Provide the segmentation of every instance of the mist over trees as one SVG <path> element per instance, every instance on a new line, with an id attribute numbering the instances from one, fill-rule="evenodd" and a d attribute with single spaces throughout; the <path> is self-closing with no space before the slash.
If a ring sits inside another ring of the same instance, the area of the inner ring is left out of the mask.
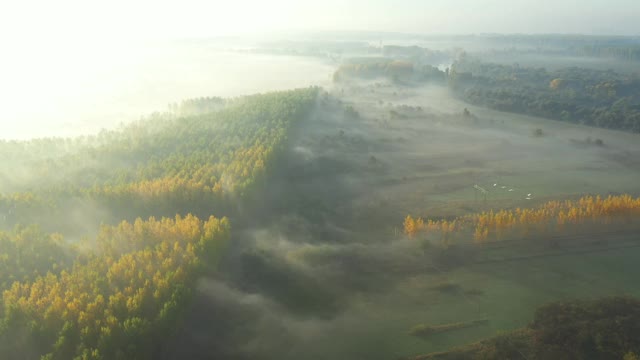
<path id="1" fill-rule="evenodd" d="M 638 38 L 559 35 L 494 35 L 432 36 L 376 33 L 372 34 L 334 34 L 309 40 L 281 41 L 192 40 L 189 46 L 225 48 L 213 53 L 218 61 L 265 55 L 316 61 L 326 88 L 313 87 L 228 98 L 204 96 L 171 103 L 165 110 L 99 133 L 79 137 L 0 141 L 0 358 L 33 360 L 182 359 L 441 359 L 566 358 L 633 359 L 640 350 L 637 340 L 638 301 L 629 297 L 610 297 L 597 301 L 555 302 L 562 299 L 638 293 L 630 275 L 637 261 L 637 220 L 640 215 L 639 190 L 640 76 L 620 66 L 602 70 L 606 64 L 633 66 L 638 62 Z M 285 80 L 290 73 L 266 70 L 259 75 Z M 498 332 L 500 336 L 460 347 Z"/>
<path id="2" fill-rule="evenodd" d="M 190 301 L 196 280 L 205 274 L 213 273 L 230 237 L 230 224 L 227 218 L 216 218 L 210 214 L 232 215 L 259 188 L 271 165 L 276 162 L 295 123 L 310 113 L 319 90 L 310 88 L 247 97 L 224 101 L 218 98 L 206 98 L 187 101 L 173 108 L 174 113 L 156 115 L 118 130 L 105 132 L 92 139 L 51 139 L 1 143 L 3 155 L 12 160 L 3 164 L 5 172 L 18 168 L 31 174 L 32 182 L 2 183 L 4 189 L 18 187 L 19 191 L 4 193 L 0 200 L 2 208 L 2 227 L 15 229 L 0 234 L 0 288 L 3 292 L 0 310 L 0 354 L 12 358 L 39 359 L 143 359 L 156 357 L 163 341 L 172 334 Z M 68 216 L 75 208 L 100 208 L 97 214 L 85 214 L 84 223 Z M 66 241 L 61 233 L 77 236 L 92 226 L 96 235 Z M 46 234 L 35 225 L 27 227 L 18 224 L 37 224 L 56 233 Z M 126 219 L 116 225 L 101 225 L 115 219 Z M 201 214 L 203 221 L 191 214 Z"/>
<path id="3" fill-rule="evenodd" d="M 227 213 L 233 210 L 237 201 L 251 195 L 252 187 L 264 180 L 267 165 L 276 159 L 294 122 L 307 115 L 315 100 L 315 88 L 294 91 L 265 94 L 230 100 L 224 109 L 202 114 L 203 109 L 220 107 L 220 99 L 192 100 L 183 104 L 177 111 L 197 113 L 186 117 L 169 114 L 157 114 L 148 119 L 128 125 L 119 130 L 102 132 L 95 139 L 81 140 L 66 152 L 67 139 L 34 140 L 25 142 L 4 142 L 2 146 L 9 161 L 2 164 L 7 171 L 28 174 L 28 179 L 17 184 L 0 183 L 4 187 L 13 191 L 0 195 L 0 208 L 4 214 L 0 224 L 9 227 L 19 222 L 26 223 L 39 222 L 52 231 L 71 231 L 76 219 L 66 217 L 63 209 L 86 206 L 110 214 L 115 214 L 122 219 L 132 220 L 137 217 L 186 215 L 192 213 L 205 217 L 213 213 Z M 29 148 L 43 148 L 41 156 L 34 156 Z"/>

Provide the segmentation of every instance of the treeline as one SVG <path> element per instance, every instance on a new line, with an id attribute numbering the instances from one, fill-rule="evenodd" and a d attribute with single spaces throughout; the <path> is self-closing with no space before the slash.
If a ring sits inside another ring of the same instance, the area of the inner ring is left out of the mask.
<path id="1" fill-rule="evenodd" d="M 622 222 L 633 222 L 640 218 L 640 198 L 634 198 L 628 195 L 602 197 L 598 196 L 585 196 L 576 201 L 550 201 L 536 208 L 530 209 L 517 208 L 508 210 L 492 211 L 468 215 L 451 220 L 426 220 L 408 215 L 404 221 L 404 232 L 408 237 L 413 238 L 420 235 L 425 237 L 438 239 L 446 245 L 453 241 L 462 241 L 466 239 L 470 239 L 479 244 L 491 241 L 496 241 L 526 237 L 533 235 L 540 235 L 566 229 L 579 230 L 583 225 L 596 224 L 605 226 Z"/>
<path id="2" fill-rule="evenodd" d="M 194 213 L 204 217 L 214 213 L 228 213 L 240 201 L 250 195 L 253 186 L 264 179 L 268 165 L 274 162 L 283 149 L 289 132 L 297 121 L 305 117 L 313 108 L 318 89 L 310 88 L 250 96 L 227 101 L 224 108 L 211 113 L 184 117 L 160 114 L 114 131 L 105 131 L 91 141 L 81 142 L 71 147 L 66 139 L 36 140 L 25 142 L 5 142 L 0 149 L 14 157 L 11 162 L 0 165 L 7 174 L 24 174 L 24 180 L 16 184 L 13 179 L 0 179 L 0 188 L 8 188 L 16 191 L 0 195 L 0 225 L 7 227 L 17 223 L 28 223 L 50 219 L 47 223 L 59 224 L 62 231 L 66 228 L 63 210 L 84 205 L 118 214 L 121 219 L 128 218 Z M 37 149 L 50 147 L 55 155 L 48 157 L 42 149 L 39 158 L 22 152 L 32 147 Z M 185 103 L 190 104 L 210 103 L 205 99 Z"/>
<path id="3" fill-rule="evenodd" d="M 169 111 L 173 114 L 179 116 L 189 116 L 200 115 L 215 112 L 225 107 L 226 100 L 220 97 L 202 97 L 198 98 L 188 99 L 178 103 L 173 103 L 169 105 Z"/>
<path id="4" fill-rule="evenodd" d="M 382 49 L 382 56 L 396 58 L 403 58 L 415 64 L 436 64 L 449 63 L 452 57 L 451 53 L 437 50 L 430 49 L 418 46 L 385 45 Z"/>
<path id="5" fill-rule="evenodd" d="M 506 55 L 530 55 L 535 54 L 555 56 L 578 56 L 615 59 L 632 62 L 640 61 L 640 38 L 636 37 L 614 36 L 564 35 L 477 35 L 473 37 L 467 37 L 465 41 L 473 41 L 481 44 L 485 42 L 489 52 L 494 54 L 498 53 Z M 464 36 L 457 40 L 465 40 Z"/>
<path id="6" fill-rule="evenodd" d="M 333 81 L 338 82 L 347 80 L 351 78 L 367 79 L 386 78 L 396 82 L 444 82 L 446 78 L 445 73 L 430 65 L 417 65 L 413 62 L 408 60 L 395 60 L 383 58 L 364 58 L 362 59 L 355 59 L 348 63 L 343 64 L 334 72 Z"/>
<path id="7" fill-rule="evenodd" d="M 629 61 L 633 61 L 635 62 L 640 61 L 640 44 L 606 44 L 592 44 L 574 48 L 573 51 L 575 54 L 592 57 L 613 58 Z"/>
<path id="8" fill-rule="evenodd" d="M 574 123 L 633 132 L 640 132 L 640 75 L 620 75 L 613 71 L 603 71 L 579 68 L 569 68 L 553 71 L 549 71 L 542 68 L 530 68 L 481 62 L 468 56 L 463 56 L 452 65 L 448 78 L 450 87 L 458 96 L 471 103 L 499 110 L 526 114 Z"/>
<path id="9" fill-rule="evenodd" d="M 183 218 L 138 220 L 133 223 L 124 222 L 114 227 L 103 227 L 89 250 L 80 250 L 72 267 L 64 266 L 60 272 L 42 271 L 32 278 L 14 282 L 2 295 L 0 311 L 0 352 L 5 358 L 61 360 L 78 359 L 152 359 L 162 340 L 171 334 L 188 302 L 196 279 L 208 268 L 213 268 L 222 248 L 229 238 L 229 222 L 211 217 L 206 223 L 190 215 Z M 49 254 L 46 260 L 33 266 L 33 273 L 52 262 L 51 269 L 58 263 L 67 261 L 66 256 L 58 252 Z M 24 253 L 35 261 L 44 249 L 30 249 Z M 37 238 L 24 239 L 27 247 L 39 245 Z"/>
<path id="10" fill-rule="evenodd" d="M 343 64 L 334 72 L 333 79 L 335 83 L 350 77 L 361 78 L 394 77 L 408 79 L 414 74 L 414 66 L 412 62 L 401 60 L 395 60 L 383 58 L 365 58 L 361 59 L 353 59 L 351 62 Z"/>

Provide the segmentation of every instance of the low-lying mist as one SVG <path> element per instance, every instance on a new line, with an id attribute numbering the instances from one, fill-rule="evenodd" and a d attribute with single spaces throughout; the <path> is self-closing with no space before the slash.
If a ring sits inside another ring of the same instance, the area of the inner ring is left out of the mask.
<path id="1" fill-rule="evenodd" d="M 96 134 L 82 138 L 0 142 L 0 228 L 8 230 L 28 219 L 48 232 L 62 233 L 69 244 L 84 244 L 78 238 L 108 229 L 107 225 L 137 218 L 186 216 L 230 218 L 231 241 L 220 247 L 220 262 L 192 277 L 195 292 L 185 299 L 165 344 L 153 344 L 156 359 L 362 359 L 379 360 L 402 359 L 463 344 L 524 326 L 537 306 L 558 299 L 639 292 L 631 286 L 639 250 L 630 235 L 638 227 L 627 219 L 559 229 L 548 221 L 539 226 L 553 234 L 511 231 L 500 241 L 481 243 L 468 233 L 425 232 L 417 236 L 407 231 L 406 219 L 435 220 L 440 229 L 477 214 L 539 207 L 550 201 L 576 200 L 585 195 L 640 194 L 640 147 L 637 135 L 493 110 L 466 103 L 451 90 L 449 57 L 462 52 L 444 39 L 431 39 L 442 52 L 413 47 L 385 47 L 374 42 L 279 44 L 276 50 L 203 41 L 162 43 L 110 57 L 106 48 L 84 69 L 58 59 L 59 72 L 42 69 L 29 74 L 29 84 L 49 84 L 36 92 L 17 91 L 5 116 L 13 122 L 0 122 L 1 138 L 10 139 Z M 160 111 L 140 122 L 98 133 L 101 128 L 113 128 L 155 110 Z M 302 89 L 229 100 L 240 95 L 295 87 Z M 595 237 L 613 223 L 616 227 L 605 240 Z M 131 230 L 145 239 L 141 219 Z M 456 332 L 429 334 L 438 325 Z M 345 60 L 355 53 L 364 64 Z M 331 76 L 342 61 L 342 75 Z M 173 250 L 191 251 L 175 242 Z M 196 97 L 179 105 L 178 99 Z"/>
<path id="2" fill-rule="evenodd" d="M 538 255 L 540 260 L 516 262 L 509 258 L 516 253 L 496 251 L 492 258 L 477 260 L 469 242 L 444 244 L 438 238 L 408 239 L 402 232 L 402 221 L 408 213 L 442 220 L 490 209 L 533 207 L 551 198 L 570 198 L 580 193 L 638 192 L 637 184 L 632 182 L 640 168 L 621 159 L 636 151 L 635 136 L 478 108 L 458 101 L 442 86 L 400 86 L 380 79 L 336 84 L 320 97 L 318 110 L 302 123 L 288 145 L 286 157 L 277 165 L 261 198 L 236 224 L 233 245 L 220 277 L 203 279 L 185 325 L 179 331 L 165 358 L 286 359 L 393 359 L 446 348 L 525 324 L 532 308 L 553 298 L 589 292 L 588 281 L 598 281 L 598 271 L 588 269 L 590 259 L 553 260 L 553 249 L 535 245 L 523 251 Z M 474 323 L 482 324 L 457 332 L 455 336 L 439 335 L 425 341 L 410 334 L 410 329 L 419 324 Z M 602 294 L 625 291 L 618 284 L 601 287 Z M 478 184 L 490 191 L 486 202 L 473 186 Z M 505 290 L 525 299 L 518 303 L 504 297 Z M 589 137 L 602 139 L 603 147 L 587 141 Z M 621 251 L 601 255 L 608 260 Z M 575 275 L 582 279 L 570 288 Z"/>

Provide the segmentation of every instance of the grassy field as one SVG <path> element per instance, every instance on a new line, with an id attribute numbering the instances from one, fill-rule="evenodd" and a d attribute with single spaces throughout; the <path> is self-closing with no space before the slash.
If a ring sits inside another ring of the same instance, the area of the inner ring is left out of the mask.
<path id="1" fill-rule="evenodd" d="M 427 247 L 402 235 L 402 222 L 406 215 L 447 218 L 488 209 L 534 206 L 548 200 L 575 198 L 583 194 L 640 193 L 640 137 L 633 135 L 475 108 L 450 98 L 445 88 L 410 88 L 372 82 L 338 85 L 319 101 L 318 111 L 291 136 L 287 156 L 273 172 L 269 184 L 245 223 L 235 223 L 235 238 L 224 284 L 213 278 L 200 287 L 202 297 L 190 315 L 191 332 L 175 340 L 194 355 L 216 353 L 231 359 L 399 359 L 461 345 L 520 327 L 530 321 L 537 306 L 558 299 L 595 297 L 616 294 L 640 294 L 634 276 L 640 248 L 634 246 L 638 236 L 615 240 L 633 247 L 617 249 L 590 245 L 594 239 L 584 239 L 589 253 L 573 253 L 583 248 L 578 240 L 567 253 L 523 259 L 512 258 L 546 254 L 544 246 L 517 246 L 497 248 L 473 258 L 462 255 L 462 265 L 441 267 L 436 259 L 438 247 Z M 414 326 L 464 323 L 487 319 L 484 323 L 419 338 L 408 333 Z M 486 202 L 473 186 L 478 184 L 489 191 Z M 602 139 L 603 146 L 593 145 L 593 139 Z M 535 129 L 542 129 L 542 136 L 535 136 Z M 466 107 L 472 115 L 462 114 Z"/>
<path id="2" fill-rule="evenodd" d="M 586 298 L 617 294 L 639 294 L 633 275 L 640 249 L 636 247 L 571 255 L 545 256 L 530 259 L 472 264 L 450 270 L 431 268 L 415 244 L 406 243 L 396 228 L 407 213 L 436 217 L 448 217 L 490 208 L 521 207 L 533 206 L 549 199 L 573 198 L 582 194 L 639 193 L 640 163 L 635 159 L 640 152 L 639 136 L 504 113 L 469 106 L 450 98 L 443 88 L 397 88 L 370 84 L 350 84 L 333 90 L 359 113 L 359 117 L 329 112 L 310 123 L 297 140 L 296 151 L 305 167 L 318 167 L 295 179 L 295 185 L 308 194 L 342 194 L 331 201 L 318 195 L 334 215 L 324 213 L 322 219 L 344 230 L 346 241 L 366 244 L 367 250 L 356 260 L 350 259 L 351 268 L 342 267 L 342 276 L 374 278 L 381 289 L 349 292 L 347 308 L 333 320 L 319 323 L 320 330 L 289 352 L 287 358 L 332 359 L 393 359 L 442 350 L 523 326 L 531 319 L 537 306 L 559 299 Z M 436 325 L 478 320 L 489 319 L 486 324 L 433 335 L 425 339 L 409 335 L 409 329 L 418 324 Z M 307 245 L 302 263 L 316 255 L 324 266 L 332 265 L 331 255 L 321 255 L 326 249 Z M 521 256 L 530 250 L 515 248 L 497 257 Z M 486 202 L 473 187 L 476 183 L 489 191 Z M 604 146 L 588 145 L 586 138 L 602 139 Z M 473 117 L 462 116 L 463 108 L 468 108 Z M 533 135 L 537 128 L 543 129 L 543 136 Z M 336 245 L 339 250 L 351 245 Z"/>
<path id="3" fill-rule="evenodd" d="M 421 201 L 416 205 L 425 210 L 438 203 L 470 202 L 476 198 L 472 185 L 477 184 L 489 190 L 488 201 L 510 200 L 520 206 L 527 206 L 527 194 L 532 194 L 531 199 L 590 193 L 637 193 L 640 188 L 637 183 L 640 173 L 638 135 L 599 129 L 473 107 L 451 98 L 443 87 L 400 89 L 358 85 L 346 90 L 346 99 L 362 112 L 361 124 L 369 130 L 370 141 L 386 141 L 384 147 L 371 146 L 370 153 L 386 165 L 386 172 L 377 178 L 384 186 L 376 186 L 376 195 L 387 193 L 397 200 L 406 195 Z M 589 145 L 587 139 L 602 139 L 604 146 Z M 468 108 L 475 118 L 463 118 L 463 108 Z M 402 105 L 424 109 L 420 111 L 403 110 Z M 542 129 L 543 136 L 533 136 L 536 129 Z M 391 111 L 399 113 L 401 117 L 392 118 Z M 373 88 L 376 93 L 370 93 L 368 88 Z"/>

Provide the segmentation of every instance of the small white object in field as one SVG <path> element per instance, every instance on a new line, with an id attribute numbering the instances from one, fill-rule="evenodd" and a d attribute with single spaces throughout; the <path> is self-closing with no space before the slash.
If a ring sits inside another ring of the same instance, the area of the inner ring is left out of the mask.
<path id="1" fill-rule="evenodd" d="M 532 195 L 530 192 L 527 196 L 527 197 L 531 197 Z"/>
<path id="2" fill-rule="evenodd" d="M 496 187 L 498 185 L 494 183 L 493 186 Z"/>
<path id="3" fill-rule="evenodd" d="M 501 186 L 502 189 L 505 189 L 507 187 L 505 186 Z"/>
<path id="4" fill-rule="evenodd" d="M 530 197 L 528 197 L 524 199 L 528 200 L 532 200 L 531 199 Z"/>
<path id="5" fill-rule="evenodd" d="M 512 192 L 514 191 L 514 189 L 510 189 L 507 191 Z"/>

